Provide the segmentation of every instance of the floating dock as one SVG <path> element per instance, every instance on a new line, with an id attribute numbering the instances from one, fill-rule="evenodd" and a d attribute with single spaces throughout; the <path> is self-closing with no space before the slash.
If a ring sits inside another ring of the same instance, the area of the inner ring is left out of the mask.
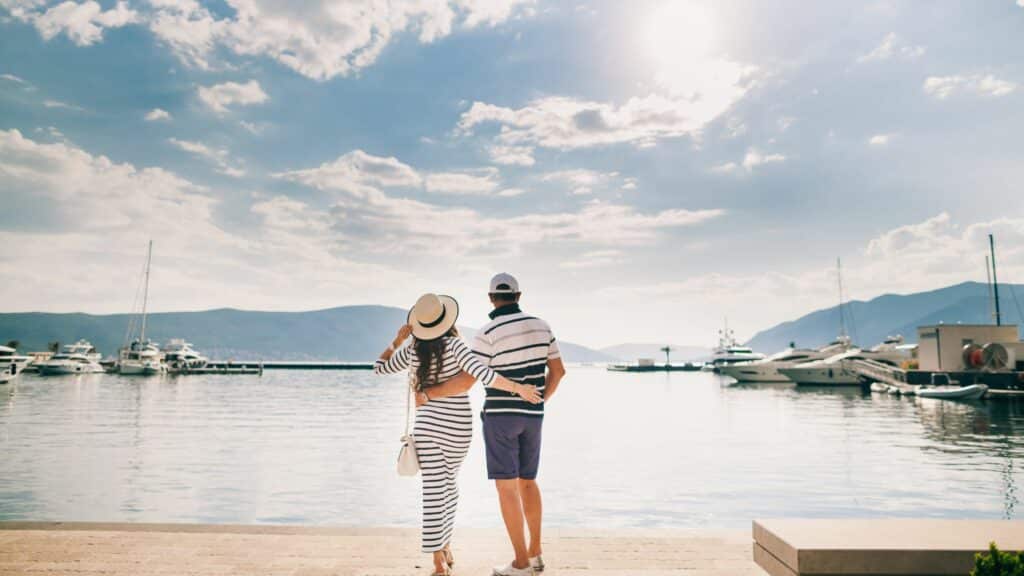
<path id="1" fill-rule="evenodd" d="M 919 387 L 935 385 L 937 381 L 955 383 L 960 386 L 983 384 L 989 388 L 986 397 L 1015 396 L 1024 396 L 1024 372 L 1014 371 L 952 371 L 908 370 L 871 360 L 843 360 L 844 368 L 856 373 L 863 382 L 879 382 L 893 388 L 904 394 L 914 394 Z"/>
<path id="2" fill-rule="evenodd" d="M 373 370 L 374 363 L 315 361 L 311 362 L 303 361 L 221 361 L 213 360 L 208 362 L 202 367 L 171 369 L 170 373 L 175 375 L 220 374 L 245 375 L 262 374 L 264 370 Z"/>
<path id="3" fill-rule="evenodd" d="M 665 364 L 659 365 L 627 364 L 611 364 L 607 366 L 607 371 L 628 372 L 673 372 L 677 371 L 684 372 L 696 372 L 701 370 L 704 365 L 686 363 L 682 365 Z"/>

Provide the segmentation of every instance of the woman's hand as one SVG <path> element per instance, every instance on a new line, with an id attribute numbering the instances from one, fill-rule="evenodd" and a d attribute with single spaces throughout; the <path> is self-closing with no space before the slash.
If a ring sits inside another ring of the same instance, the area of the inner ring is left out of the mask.
<path id="1" fill-rule="evenodd" d="M 417 408 L 418 408 L 426 404 L 431 400 L 425 391 L 418 391 L 415 395 L 415 403 Z"/>
<path id="2" fill-rule="evenodd" d="M 400 347 L 404 342 L 408 338 L 412 332 L 412 328 L 410 324 L 405 324 L 399 328 L 398 332 L 395 339 L 392 344 L 392 347 L 396 349 Z"/>
<path id="3" fill-rule="evenodd" d="M 519 384 L 516 388 L 515 393 L 521 397 L 524 400 L 532 404 L 537 404 L 541 402 L 543 398 L 536 386 Z"/>

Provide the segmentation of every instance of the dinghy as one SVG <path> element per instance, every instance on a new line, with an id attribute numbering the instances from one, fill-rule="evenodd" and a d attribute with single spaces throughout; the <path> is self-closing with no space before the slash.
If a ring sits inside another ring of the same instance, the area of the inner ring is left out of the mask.
<path id="1" fill-rule="evenodd" d="M 988 390 L 987 386 L 983 384 L 972 384 L 974 385 L 962 386 L 923 387 L 917 390 L 917 396 L 924 398 L 946 399 L 969 400 L 978 399 L 985 395 Z"/>

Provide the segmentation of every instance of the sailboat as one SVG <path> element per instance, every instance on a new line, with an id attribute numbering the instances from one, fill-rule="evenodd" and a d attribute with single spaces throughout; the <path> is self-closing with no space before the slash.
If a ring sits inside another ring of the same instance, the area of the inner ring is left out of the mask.
<path id="1" fill-rule="evenodd" d="M 160 374 L 166 371 L 166 366 L 163 361 L 162 354 L 156 344 L 146 339 L 145 333 L 146 329 L 149 282 L 152 252 L 152 241 L 149 241 L 146 265 L 144 275 L 144 290 L 140 317 L 138 337 L 134 337 L 135 317 L 130 321 L 126 339 L 130 342 L 120 350 L 118 364 L 119 372 L 124 375 L 151 375 Z"/>

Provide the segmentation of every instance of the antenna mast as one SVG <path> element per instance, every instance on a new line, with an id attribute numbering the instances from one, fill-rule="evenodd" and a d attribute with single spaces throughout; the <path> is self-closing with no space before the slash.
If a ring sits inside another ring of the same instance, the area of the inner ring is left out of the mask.
<path id="1" fill-rule="evenodd" d="M 997 326 L 1001 325 L 1001 317 L 998 284 L 996 269 L 996 263 L 994 245 L 994 238 L 992 234 L 989 235 L 991 257 L 992 279 L 993 294 L 995 309 L 995 318 Z"/>
<path id="2" fill-rule="evenodd" d="M 142 317 L 140 337 L 140 343 L 145 342 L 146 314 L 147 316 L 148 289 L 149 285 L 150 269 L 152 250 L 152 240 L 150 240 L 148 247 L 147 261 L 145 275 L 145 283 L 142 312 Z"/>
<path id="3" fill-rule="evenodd" d="M 840 336 L 844 338 L 848 336 L 845 324 L 845 317 L 843 309 L 843 302 L 844 304 L 841 270 L 841 259 L 837 257 L 837 280 L 839 295 L 839 308 L 838 306 L 840 325 Z"/>

